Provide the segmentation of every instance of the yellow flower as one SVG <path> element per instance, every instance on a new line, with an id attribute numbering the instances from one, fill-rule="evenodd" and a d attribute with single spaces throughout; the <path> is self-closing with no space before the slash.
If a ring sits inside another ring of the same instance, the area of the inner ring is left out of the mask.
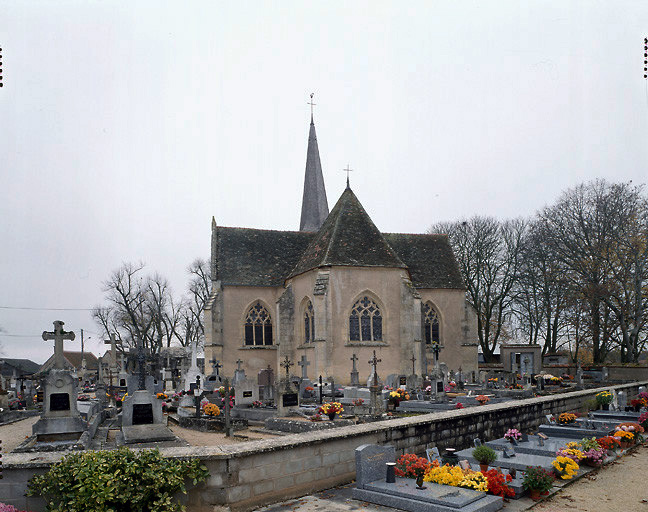
<path id="1" fill-rule="evenodd" d="M 579 468 L 578 464 L 570 458 L 562 456 L 558 456 L 552 463 L 552 465 L 560 474 L 560 478 L 565 480 L 573 478 L 576 474 Z"/>

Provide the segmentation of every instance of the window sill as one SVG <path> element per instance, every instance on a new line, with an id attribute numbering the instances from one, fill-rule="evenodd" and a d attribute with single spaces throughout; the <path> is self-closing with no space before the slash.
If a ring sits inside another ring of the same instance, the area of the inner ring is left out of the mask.
<path id="1" fill-rule="evenodd" d="M 385 342 L 350 342 L 350 341 L 345 344 L 345 346 L 350 347 L 364 347 L 368 346 L 383 347 L 389 346 L 389 344 Z"/>
<path id="2" fill-rule="evenodd" d="M 307 344 L 302 344 L 296 347 L 298 349 L 313 349 L 315 348 L 312 342 Z"/>
<path id="3" fill-rule="evenodd" d="M 237 348 L 240 350 L 259 350 L 257 349 L 266 350 L 275 350 L 278 348 L 277 345 L 255 345 L 251 346 L 244 346 Z"/>

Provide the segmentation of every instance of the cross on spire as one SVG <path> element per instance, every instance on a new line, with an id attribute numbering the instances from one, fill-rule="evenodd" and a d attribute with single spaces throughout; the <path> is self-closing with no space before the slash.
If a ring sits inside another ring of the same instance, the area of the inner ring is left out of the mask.
<path id="1" fill-rule="evenodd" d="M 306 103 L 309 104 L 311 108 L 311 123 L 313 120 L 313 108 L 316 104 L 313 101 L 314 93 L 311 93 L 310 96 L 310 101 Z"/>
<path id="2" fill-rule="evenodd" d="M 349 168 L 349 164 L 347 164 L 347 167 L 341 171 L 348 173 L 347 174 L 347 182 L 346 184 L 347 188 L 350 188 L 349 177 L 349 173 L 352 172 L 353 172 L 353 170 Z"/>
<path id="3" fill-rule="evenodd" d="M 73 341 L 75 338 L 75 333 L 71 331 L 67 332 L 63 330 L 64 321 L 53 321 L 54 327 L 54 332 L 49 332 L 45 331 L 41 334 L 44 341 L 53 340 L 55 341 L 54 354 L 54 364 L 53 368 L 58 369 L 64 369 L 63 341 L 68 340 Z"/>

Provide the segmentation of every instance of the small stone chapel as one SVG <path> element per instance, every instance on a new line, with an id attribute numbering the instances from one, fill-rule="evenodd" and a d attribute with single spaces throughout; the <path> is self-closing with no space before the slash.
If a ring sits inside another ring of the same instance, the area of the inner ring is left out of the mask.
<path id="1" fill-rule="evenodd" d="M 369 362 L 375 349 L 381 361 L 377 372 L 383 379 L 389 374 L 422 375 L 432 372 L 434 365 L 434 344 L 440 345 L 439 360 L 464 375 L 477 371 L 477 337 L 475 312 L 465 299 L 465 286 L 446 235 L 381 233 L 372 221 L 349 184 L 329 213 L 314 123 L 311 113 L 300 227 L 299 231 L 280 231 L 220 226 L 212 219 L 211 256 L 212 293 L 205 307 L 205 360 L 221 360 L 225 373 L 232 374 L 239 360 L 249 376 L 254 379 L 261 369 L 272 368 L 276 377 L 284 373 L 278 364 L 287 357 L 294 363 L 306 356 L 308 377 L 315 381 L 320 375 L 341 384 L 349 384 L 355 353 L 361 382 L 366 382 L 370 372 Z M 295 364 L 292 373 L 302 374 Z"/>

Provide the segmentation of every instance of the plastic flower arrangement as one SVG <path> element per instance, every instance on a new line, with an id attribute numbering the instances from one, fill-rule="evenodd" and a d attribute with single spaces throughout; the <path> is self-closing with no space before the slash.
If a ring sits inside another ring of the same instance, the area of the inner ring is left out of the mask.
<path id="1" fill-rule="evenodd" d="M 203 411 L 205 415 L 215 417 L 219 415 L 220 415 L 220 409 L 217 405 L 209 403 L 203 407 Z"/>
<path id="2" fill-rule="evenodd" d="M 512 480 L 511 475 L 505 475 L 496 469 L 491 469 L 482 473 L 486 476 L 488 483 L 488 492 L 494 495 L 502 497 L 511 497 L 515 496 L 515 491 L 506 484 Z"/>
<path id="3" fill-rule="evenodd" d="M 481 404 L 479 405 L 484 405 L 488 403 L 490 400 L 490 398 L 488 396 L 484 395 L 478 395 L 474 398 Z"/>
<path id="4" fill-rule="evenodd" d="M 165 400 L 168 399 L 168 395 L 164 393 L 157 393 L 156 397 L 158 398 L 156 399 L 161 399 Z"/>
<path id="5" fill-rule="evenodd" d="M 630 402 L 631 407 L 636 408 L 646 407 L 648 405 L 648 401 L 644 399 L 632 399 Z"/>
<path id="6" fill-rule="evenodd" d="M 309 417 L 309 420 L 314 422 L 321 421 L 322 421 L 322 417 L 320 413 L 317 413 Z"/>
<path id="7" fill-rule="evenodd" d="M 633 422 L 625 422 L 617 425 L 615 428 L 616 431 L 623 431 L 628 432 L 632 434 L 632 438 L 631 442 L 639 442 L 643 439 L 641 435 L 644 431 L 643 427 L 637 423 Z"/>
<path id="8" fill-rule="evenodd" d="M 550 472 L 539 466 L 528 466 L 526 469 L 522 484 L 525 489 L 530 490 L 536 490 L 543 492 L 550 490 L 555 480 L 554 475 Z"/>
<path id="9" fill-rule="evenodd" d="M 515 429 L 508 429 L 506 433 L 504 434 L 504 438 L 510 441 L 515 440 L 519 440 L 522 438 L 522 434 L 519 430 Z"/>
<path id="10" fill-rule="evenodd" d="M 608 391 L 604 391 L 600 392 L 595 395 L 596 401 L 598 405 L 607 405 L 611 403 L 613 399 L 612 394 Z"/>
<path id="11" fill-rule="evenodd" d="M 575 414 L 571 413 L 561 413 L 558 418 L 558 423 L 563 424 L 570 424 L 575 422 L 577 418 Z"/>
<path id="12" fill-rule="evenodd" d="M 646 400 L 647 404 L 648 402 L 648 392 L 644 391 L 639 393 L 638 392 L 637 398 L 642 400 Z"/>
<path id="13" fill-rule="evenodd" d="M 577 443 L 578 447 L 582 451 L 586 451 L 592 449 L 599 449 L 601 445 L 599 444 L 598 440 L 594 437 L 590 438 L 584 438 Z M 570 444 L 572 443 L 568 443 L 567 447 L 571 447 Z"/>
<path id="14" fill-rule="evenodd" d="M 426 473 L 430 465 L 426 458 L 416 456 L 415 454 L 404 454 L 396 460 L 395 474 L 400 477 L 409 478 L 416 478 Z"/>
<path id="15" fill-rule="evenodd" d="M 577 463 L 584 459 L 585 457 L 582 451 L 574 448 L 564 448 L 560 450 L 555 454 L 559 457 L 568 458 L 572 459 L 573 461 Z"/>
<path id="16" fill-rule="evenodd" d="M 492 383 L 498 382 L 498 378 L 490 378 L 489 377 L 488 382 L 494 382 Z"/>
<path id="17" fill-rule="evenodd" d="M 318 412 L 322 414 L 329 415 L 336 414 L 340 414 L 344 411 L 342 404 L 338 402 L 331 402 L 323 404 L 321 407 L 320 405 Z"/>
<path id="18" fill-rule="evenodd" d="M 454 408 L 457 409 L 463 409 L 464 407 L 462 403 L 460 402 L 458 402 L 455 406 Z"/>
<path id="19" fill-rule="evenodd" d="M 558 385 L 560 385 L 563 381 L 564 380 L 560 377 L 551 377 L 549 380 L 549 384 Z"/>
<path id="20" fill-rule="evenodd" d="M 393 403 L 398 403 L 401 401 L 405 401 L 410 399 L 410 395 L 404 389 L 400 388 L 390 392 L 389 397 L 389 401 Z"/>
<path id="21" fill-rule="evenodd" d="M 364 404 L 364 400 L 361 398 L 356 398 L 358 399 L 354 399 L 352 403 L 353 403 L 354 406 L 361 406 Z"/>
<path id="22" fill-rule="evenodd" d="M 567 457 L 559 456 L 551 463 L 556 472 L 560 477 L 561 479 L 566 480 L 573 478 L 576 474 L 579 468 L 578 464 L 575 461 Z"/>
<path id="23" fill-rule="evenodd" d="M 431 387 L 429 384 L 425 389 L 426 394 L 427 393 L 431 393 L 432 388 Z"/>

